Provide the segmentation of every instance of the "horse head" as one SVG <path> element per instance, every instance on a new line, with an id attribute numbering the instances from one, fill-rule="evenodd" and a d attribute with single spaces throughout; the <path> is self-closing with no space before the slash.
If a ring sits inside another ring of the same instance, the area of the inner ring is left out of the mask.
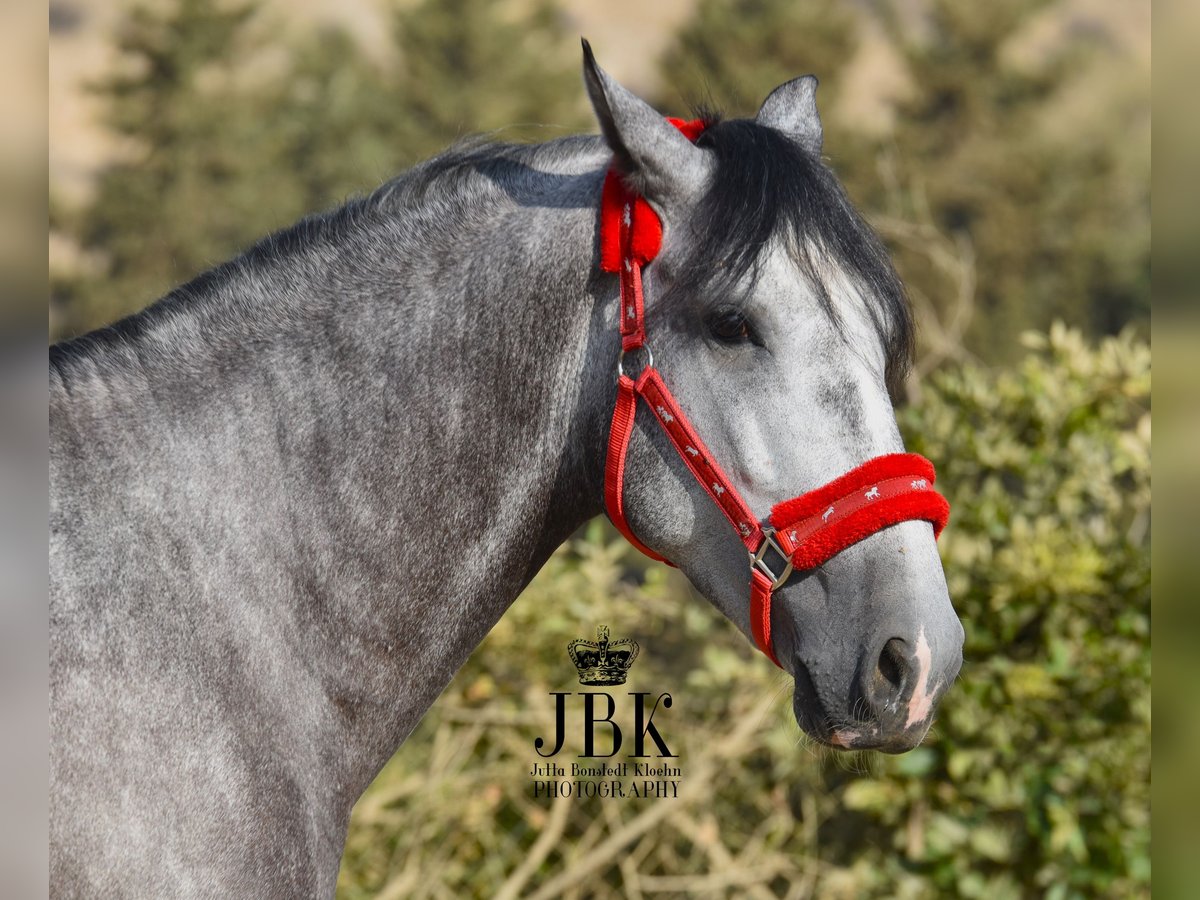
<path id="1" fill-rule="evenodd" d="M 703 454 L 672 430 L 677 413 L 652 402 L 630 427 L 616 520 L 643 548 L 674 563 L 713 604 L 761 645 L 795 679 L 793 710 L 802 729 L 830 746 L 901 752 L 918 744 L 929 728 L 937 702 L 960 670 L 964 632 L 950 601 L 935 541 L 936 514 L 895 515 L 841 538 L 835 549 L 778 581 L 762 623 L 754 623 L 748 595 L 748 532 L 779 518 L 787 497 L 820 501 L 809 513 L 813 529 L 886 498 L 886 484 L 870 482 L 876 461 L 901 458 L 903 446 L 890 397 L 911 356 L 913 324 L 902 286 L 880 241 L 856 212 L 833 173 L 821 162 L 822 128 L 815 101 L 816 78 L 798 78 L 773 90 L 753 120 L 695 122 L 692 139 L 600 69 L 585 46 L 584 80 L 624 191 L 644 199 L 661 224 L 661 243 L 647 259 L 637 302 L 644 296 L 646 346 L 653 349 L 654 365 L 723 474 L 710 486 L 687 459 Z M 932 472 L 902 474 L 894 490 L 931 491 Z M 726 492 L 739 495 L 753 522 L 740 522 L 724 503 Z M 643 357 L 641 341 L 626 338 L 623 346 Z M 857 483 L 847 473 L 867 472 L 867 482 Z"/>

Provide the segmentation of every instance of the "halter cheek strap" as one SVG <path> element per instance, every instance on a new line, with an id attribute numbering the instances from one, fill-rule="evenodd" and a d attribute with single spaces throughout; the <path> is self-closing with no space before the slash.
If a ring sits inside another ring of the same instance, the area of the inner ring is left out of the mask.
<path id="1" fill-rule="evenodd" d="M 817 489 L 774 505 L 767 524 L 760 523 L 708 450 L 658 372 L 646 343 L 641 269 L 655 258 L 663 241 L 661 220 L 645 200 L 627 189 L 615 169 L 610 169 L 603 185 L 600 219 L 600 269 L 619 274 L 621 355 L 618 365 L 617 394 L 610 430 L 605 473 L 605 502 L 610 519 L 631 544 L 652 559 L 672 564 L 638 540 L 626 518 L 623 496 L 626 459 L 640 397 L 645 403 L 693 476 L 721 511 L 748 550 L 750 562 L 750 614 L 752 635 L 758 648 L 778 666 L 771 634 L 771 595 L 797 570 L 810 570 L 879 530 L 906 520 L 928 520 L 939 536 L 949 517 L 949 503 L 933 489 L 934 465 L 918 454 L 888 454 L 874 458 Z M 623 370 L 626 354 L 643 351 L 647 361 L 635 380 Z M 669 120 L 694 142 L 705 127 L 704 121 Z"/>

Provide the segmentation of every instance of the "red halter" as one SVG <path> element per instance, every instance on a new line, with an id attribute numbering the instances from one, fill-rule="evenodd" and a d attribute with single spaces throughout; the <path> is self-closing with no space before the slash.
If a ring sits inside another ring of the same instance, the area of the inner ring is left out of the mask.
<path id="1" fill-rule="evenodd" d="M 750 561 L 750 615 L 753 637 L 760 650 L 778 665 L 771 638 L 771 595 L 796 570 L 811 570 L 853 544 L 886 527 L 907 520 L 931 521 L 936 537 L 948 521 L 949 505 L 933 488 L 934 466 L 918 454 L 887 454 L 872 459 L 823 486 L 773 506 L 768 525 L 759 522 L 706 447 L 655 368 L 646 341 L 641 272 L 657 255 L 663 238 L 661 220 L 645 200 L 627 189 L 615 169 L 610 168 L 603 186 L 600 223 L 600 270 L 619 273 L 621 356 L 618 366 L 617 394 L 607 450 L 605 498 L 608 513 L 615 526 L 637 549 L 655 560 L 671 563 L 645 546 L 630 529 L 623 506 L 624 470 L 640 395 L 691 472 L 726 517 L 748 550 Z M 624 373 L 622 364 L 625 353 L 645 348 L 648 362 L 636 379 Z M 668 120 L 691 140 L 695 141 L 706 125 L 701 121 Z"/>

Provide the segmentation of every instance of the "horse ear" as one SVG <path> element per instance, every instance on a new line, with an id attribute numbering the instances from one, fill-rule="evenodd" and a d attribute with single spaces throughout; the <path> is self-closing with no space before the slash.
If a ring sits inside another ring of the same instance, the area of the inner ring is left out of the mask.
<path id="1" fill-rule="evenodd" d="M 584 78 L 589 97 L 604 136 L 614 154 L 616 165 L 630 187 L 649 200 L 664 204 L 694 196 L 708 178 L 710 165 L 707 154 L 693 145 L 679 130 L 648 104 L 619 84 L 597 65 L 590 45 L 586 39 L 582 41 Z"/>
<path id="2" fill-rule="evenodd" d="M 813 154 L 819 155 L 822 149 L 823 131 L 817 108 L 815 95 L 819 82 L 814 75 L 806 75 L 782 84 L 771 92 L 762 105 L 756 117 L 758 123 L 789 135 Z"/>

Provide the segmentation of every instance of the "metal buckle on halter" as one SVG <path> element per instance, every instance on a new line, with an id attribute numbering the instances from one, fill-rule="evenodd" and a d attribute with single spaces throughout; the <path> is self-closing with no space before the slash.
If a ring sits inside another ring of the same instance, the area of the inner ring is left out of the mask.
<path id="1" fill-rule="evenodd" d="M 756 569 L 772 581 L 771 589 L 776 590 L 786 582 L 793 570 L 793 564 L 789 556 L 773 538 L 776 529 L 768 527 L 762 528 L 763 540 L 757 552 L 749 554 L 751 562 L 751 568 Z M 765 556 L 768 550 L 773 550 L 784 560 L 784 567 L 782 573 L 776 576 L 765 560 Z"/>
<path id="2" fill-rule="evenodd" d="M 634 352 L 640 350 L 644 350 L 647 358 L 643 370 L 647 368 L 653 368 L 654 362 L 652 351 L 647 343 L 643 343 L 640 347 L 631 348 L 631 350 L 627 351 L 623 348 L 620 352 L 617 368 L 618 376 L 621 377 L 625 375 L 623 366 L 623 362 L 627 352 Z"/>

